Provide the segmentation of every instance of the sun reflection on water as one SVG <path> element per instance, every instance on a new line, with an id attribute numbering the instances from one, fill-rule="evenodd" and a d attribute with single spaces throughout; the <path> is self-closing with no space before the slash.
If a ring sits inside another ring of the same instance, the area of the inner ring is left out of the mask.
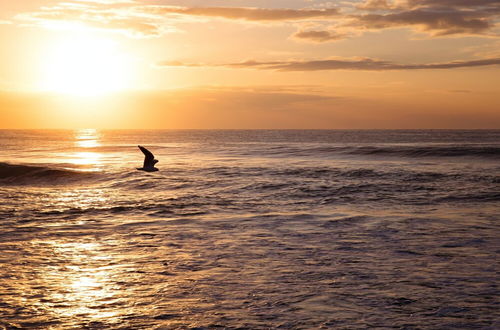
<path id="1" fill-rule="evenodd" d="M 101 146 L 100 139 L 100 133 L 95 129 L 80 129 L 82 130 L 77 130 L 75 133 L 76 144 L 78 147 L 87 148 L 92 148 L 96 147 Z"/>
<path id="2" fill-rule="evenodd" d="M 58 267 L 50 267 L 42 274 L 43 286 L 49 288 L 46 299 L 44 299 L 43 308 L 64 317 L 82 317 L 94 320 L 105 320 L 118 314 L 116 309 L 107 307 L 118 299 L 116 287 L 112 285 L 112 281 L 116 276 L 117 271 L 112 266 L 113 257 L 102 254 L 102 245 L 92 242 L 66 242 L 54 241 L 39 243 L 51 248 L 53 257 L 62 264 Z"/>
<path id="3" fill-rule="evenodd" d="M 84 148 L 92 148 L 100 146 L 99 142 L 96 140 L 79 140 L 81 141 L 76 141 L 77 146 Z"/>
<path id="4" fill-rule="evenodd" d="M 100 165 L 102 156 L 100 153 L 92 152 L 78 152 L 74 154 L 73 153 L 73 158 L 71 159 L 71 163 L 78 165 Z"/>
<path id="5" fill-rule="evenodd" d="M 91 189 L 83 188 L 77 189 L 57 192 L 56 194 L 51 194 L 49 197 L 52 203 L 51 208 L 54 209 L 82 208 L 98 208 L 105 204 L 109 201 L 110 197 L 104 190 L 96 188 Z"/>
<path id="6" fill-rule="evenodd" d="M 89 167 L 85 170 L 93 171 L 98 170 L 102 165 L 102 159 L 103 155 L 101 153 L 94 151 L 89 151 L 78 151 L 74 153 L 70 156 L 69 162 L 74 165 Z M 80 148 L 87 149 L 96 148 L 101 146 L 100 140 L 101 136 L 99 132 L 95 129 L 82 129 L 74 132 L 75 146 L 80 149 Z"/>

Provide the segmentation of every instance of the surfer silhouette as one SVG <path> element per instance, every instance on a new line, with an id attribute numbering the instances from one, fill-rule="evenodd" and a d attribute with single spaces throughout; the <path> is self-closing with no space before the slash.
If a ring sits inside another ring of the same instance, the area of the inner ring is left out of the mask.
<path id="1" fill-rule="evenodd" d="M 148 172 L 152 172 L 159 171 L 159 169 L 155 167 L 155 164 L 159 161 L 154 158 L 154 156 L 149 150 L 144 147 L 139 145 L 139 148 L 145 156 L 144 162 L 142 168 L 137 168 L 137 170 L 140 170 Z"/>

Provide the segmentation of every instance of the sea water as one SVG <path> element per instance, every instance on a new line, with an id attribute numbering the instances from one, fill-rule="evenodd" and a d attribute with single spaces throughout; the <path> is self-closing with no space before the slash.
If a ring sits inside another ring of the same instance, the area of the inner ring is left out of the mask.
<path id="1" fill-rule="evenodd" d="M 233 130 L 97 131 L 92 129 L 72 131 L 0 130 L 0 328 L 98 329 L 199 328 L 298 329 L 321 328 L 341 329 L 390 328 L 420 329 L 499 328 L 498 268 L 500 195 L 500 130 Z M 160 172 L 150 173 L 135 170 L 142 166 L 143 155 L 136 145 L 143 145 L 155 154 Z"/>

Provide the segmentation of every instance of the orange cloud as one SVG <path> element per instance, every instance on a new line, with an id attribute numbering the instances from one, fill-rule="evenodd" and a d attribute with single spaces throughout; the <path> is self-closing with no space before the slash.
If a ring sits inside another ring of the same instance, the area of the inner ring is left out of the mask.
<path id="1" fill-rule="evenodd" d="M 387 10 L 393 8 L 393 6 L 386 0 L 366 0 L 366 1 L 356 6 L 356 8 L 366 10 Z"/>
<path id="2" fill-rule="evenodd" d="M 500 5 L 498 1 L 488 0 L 469 1 L 465 0 L 447 0 L 441 1 L 419 0 L 399 1 L 394 3 L 383 0 L 369 0 L 357 6 L 358 11 L 345 15 L 337 8 L 315 9 L 296 9 L 233 7 L 182 7 L 159 5 L 144 5 L 136 1 L 126 0 L 75 0 L 71 2 L 64 2 L 52 7 L 43 7 L 38 11 L 17 15 L 19 21 L 40 26 L 67 29 L 69 25 L 78 25 L 90 28 L 122 33 L 132 37 L 153 37 L 177 30 L 174 24 L 187 21 L 191 18 L 215 18 L 256 23 L 314 21 L 343 22 L 343 34 L 330 30 L 303 30 L 293 34 L 292 39 L 315 42 L 327 42 L 342 39 L 367 29 L 373 30 L 402 27 L 408 27 L 427 32 L 433 36 L 440 36 L 469 34 L 490 36 L 500 14 Z M 378 10 L 382 13 L 362 14 L 367 10 Z M 345 31 L 350 28 L 351 32 Z"/>
<path id="3" fill-rule="evenodd" d="M 371 29 L 381 29 L 397 27 L 414 26 L 419 27 L 423 30 L 431 33 L 436 36 L 441 36 L 455 34 L 485 34 L 495 25 L 488 19 L 494 14 L 462 10 L 435 11 L 421 10 L 420 9 L 388 14 L 372 14 L 355 16 L 352 25 L 356 27 Z"/>
<path id="4" fill-rule="evenodd" d="M 334 8 L 324 9 L 277 9 L 234 7 L 183 7 L 152 5 L 137 5 L 136 1 L 118 0 L 79 0 L 80 2 L 68 2 L 49 7 L 43 7 L 39 11 L 19 14 L 16 18 L 21 22 L 44 27 L 66 29 L 72 26 L 76 28 L 85 28 L 105 30 L 125 34 L 131 37 L 152 37 L 159 36 L 167 32 L 177 31 L 173 24 L 180 21 L 184 21 L 190 17 L 204 17 L 219 18 L 252 22 L 282 22 L 312 19 L 328 19 L 339 15 L 339 10 Z"/>
<path id="5" fill-rule="evenodd" d="M 134 3 L 127 1 L 100 2 L 93 1 L 89 1 L 93 4 L 64 3 L 51 7 L 43 7 L 40 11 L 20 14 L 16 16 L 17 20 L 21 22 L 48 28 L 61 29 L 65 30 L 69 28 L 82 29 L 93 29 L 110 31 L 124 34 L 131 37 L 152 37 L 159 36 L 166 32 L 171 32 L 177 30 L 162 19 L 150 15 L 146 15 L 136 12 L 128 5 Z"/>
<path id="6" fill-rule="evenodd" d="M 83 2 L 91 3 L 104 4 L 126 4 L 137 3 L 137 1 L 133 0 L 74 0 L 72 1 Z"/>
<path id="7" fill-rule="evenodd" d="M 309 19 L 322 19 L 339 16 L 339 9 L 334 8 L 324 9 L 279 9 L 257 8 L 233 7 L 193 7 L 155 6 L 145 6 L 140 8 L 142 11 L 157 14 L 176 14 L 192 16 L 218 17 L 228 19 L 252 21 L 291 21 Z"/>
<path id="8" fill-rule="evenodd" d="M 292 38 L 298 40 L 303 41 L 307 41 L 321 43 L 342 40 L 349 36 L 343 33 L 338 33 L 334 31 L 328 30 L 303 30 L 299 31 L 292 35 Z"/>
<path id="9" fill-rule="evenodd" d="M 500 7 L 500 3 L 496 0 L 438 0 L 440 1 L 432 0 L 407 0 L 406 4 L 409 7 L 462 7 L 466 8 L 481 7 Z"/>
<path id="10" fill-rule="evenodd" d="M 358 9 L 372 11 L 380 11 L 384 13 L 374 14 L 357 14 L 350 16 L 353 20 L 350 26 L 369 29 L 381 29 L 399 27 L 415 27 L 429 33 L 434 36 L 442 36 L 460 34 L 467 34 L 484 35 L 491 34 L 491 30 L 496 26 L 496 20 L 500 14 L 500 2 L 496 0 L 413 0 L 390 2 L 386 0 L 368 0 L 357 6 Z"/>
<path id="11" fill-rule="evenodd" d="M 390 10 L 424 8 L 470 8 L 484 7 L 482 8 L 500 7 L 498 0 L 438 0 L 440 1 L 432 0 L 366 0 L 355 7 L 359 9 L 378 11 L 376 10 Z"/>
<path id="12" fill-rule="evenodd" d="M 314 71 L 337 70 L 353 70 L 376 71 L 399 70 L 414 70 L 437 69 L 448 69 L 500 65 L 500 58 L 496 58 L 465 61 L 455 61 L 440 63 L 416 64 L 401 64 L 369 58 L 363 58 L 361 59 L 331 59 L 303 61 L 257 61 L 251 60 L 237 63 L 219 64 L 185 63 L 178 61 L 164 61 L 157 64 L 158 67 L 163 67 L 182 66 L 189 67 L 218 66 L 234 68 L 245 68 L 265 70 L 286 71 Z"/>

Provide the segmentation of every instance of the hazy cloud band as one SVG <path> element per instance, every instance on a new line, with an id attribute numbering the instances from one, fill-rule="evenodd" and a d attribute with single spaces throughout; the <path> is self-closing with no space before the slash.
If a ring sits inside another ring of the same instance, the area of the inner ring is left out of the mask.
<path id="1" fill-rule="evenodd" d="M 308 61 L 279 61 L 261 62 L 252 60 L 238 63 L 218 64 L 186 63 L 178 61 L 164 61 L 157 64 L 158 67 L 218 67 L 241 68 L 282 71 L 316 71 L 339 70 L 353 70 L 376 71 L 401 70 L 447 69 L 500 65 L 500 58 L 496 58 L 465 61 L 454 61 L 442 63 L 416 64 L 401 64 L 369 58 L 357 59 L 359 60 L 337 59 L 316 60 Z"/>

